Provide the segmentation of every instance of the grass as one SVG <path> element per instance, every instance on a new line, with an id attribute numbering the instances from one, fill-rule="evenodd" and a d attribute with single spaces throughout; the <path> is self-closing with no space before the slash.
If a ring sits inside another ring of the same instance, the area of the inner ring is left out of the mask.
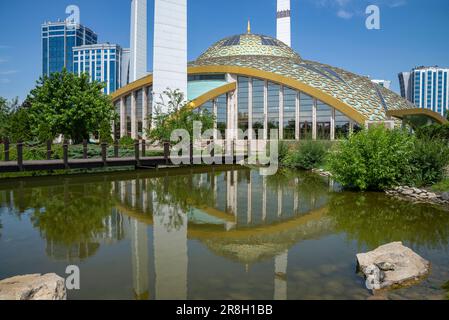
<path id="1" fill-rule="evenodd" d="M 17 178 L 30 177 L 40 177 L 51 176 L 72 175 L 94 173 L 116 172 L 121 171 L 130 171 L 134 170 L 134 167 L 115 167 L 111 168 L 105 167 L 107 168 L 83 169 L 56 170 L 44 171 L 28 171 L 24 172 L 4 173 L 0 173 L 0 180 L 4 180 Z"/>
<path id="2" fill-rule="evenodd" d="M 445 179 L 440 182 L 432 186 L 432 190 L 438 192 L 449 192 L 449 179 Z"/>

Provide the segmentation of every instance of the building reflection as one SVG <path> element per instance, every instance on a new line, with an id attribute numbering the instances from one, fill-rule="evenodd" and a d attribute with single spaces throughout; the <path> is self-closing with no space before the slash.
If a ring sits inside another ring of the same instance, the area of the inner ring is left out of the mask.
<path id="1" fill-rule="evenodd" d="M 114 182 L 112 189 L 119 202 L 117 206 L 122 214 L 131 218 L 133 275 L 134 289 L 137 299 L 153 298 L 158 300 L 173 299 L 188 299 L 188 239 L 196 239 L 202 242 L 214 253 L 241 263 L 243 269 L 261 261 L 272 260 L 274 271 L 273 277 L 274 285 L 273 297 L 280 300 L 288 298 L 287 276 L 289 248 L 297 242 L 298 238 L 314 237 L 324 230 L 331 230 L 330 226 L 322 221 L 323 216 L 318 213 L 315 220 L 306 218 L 325 204 L 328 195 L 327 188 L 318 188 L 324 190 L 302 198 L 299 178 L 286 177 L 282 178 L 261 177 L 258 173 L 240 169 L 221 172 L 211 171 L 174 177 L 164 176 L 118 182 Z M 154 265 L 154 292 L 149 289 L 149 262 Z M 150 256 L 148 233 L 152 233 L 153 257 Z M 327 184 L 323 179 L 318 183 Z"/>

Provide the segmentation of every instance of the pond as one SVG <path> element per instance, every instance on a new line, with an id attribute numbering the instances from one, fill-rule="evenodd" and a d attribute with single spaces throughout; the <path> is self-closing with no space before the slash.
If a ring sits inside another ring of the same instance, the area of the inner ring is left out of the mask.
<path id="1" fill-rule="evenodd" d="M 449 212 L 431 205 L 417 205 L 392 199 L 380 193 L 360 193 L 342 192 L 330 179 L 303 172 L 284 171 L 269 177 L 259 176 L 259 171 L 241 167 L 230 166 L 126 172 L 90 175 L 32 178 L 0 181 L 0 279 L 22 274 L 54 272 L 64 277 L 67 265 L 79 265 L 81 276 L 81 289 L 68 292 L 69 299 L 348 299 L 364 300 L 371 297 L 362 277 L 356 273 L 356 254 L 393 241 L 401 241 L 433 264 L 430 276 L 415 286 L 386 293 L 388 299 L 448 299 L 449 293 L 442 288 L 449 280 Z"/>

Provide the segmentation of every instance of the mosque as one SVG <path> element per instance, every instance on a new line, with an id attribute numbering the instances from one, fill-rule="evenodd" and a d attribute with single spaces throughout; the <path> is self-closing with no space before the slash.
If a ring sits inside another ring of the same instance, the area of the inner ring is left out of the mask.
<path id="1" fill-rule="evenodd" d="M 312 139 L 317 140 L 335 140 L 346 136 L 352 131 L 371 124 L 381 122 L 393 126 L 408 117 L 426 117 L 428 121 L 445 122 L 440 115 L 429 110 L 419 109 L 397 94 L 371 81 L 368 77 L 360 76 L 340 68 L 314 61 L 304 59 L 290 47 L 290 0 L 278 0 L 278 22 L 277 39 L 267 35 L 253 34 L 249 25 L 246 33 L 232 36 L 220 40 L 211 46 L 194 61 L 187 63 L 183 69 L 185 81 L 185 94 L 192 107 L 199 111 L 208 110 L 216 116 L 216 138 L 224 138 L 232 140 L 247 139 L 257 139 L 270 140 L 272 129 L 277 129 L 279 139 L 288 140 Z M 115 125 L 117 137 L 130 136 L 135 139 L 146 138 L 145 130 L 150 124 L 150 118 L 157 93 L 153 86 L 158 86 L 160 91 L 161 83 L 157 84 L 158 78 L 165 79 L 171 78 L 159 71 L 164 63 L 163 59 L 157 60 L 155 48 L 155 71 L 123 87 L 111 96 L 121 120 Z M 248 136 L 240 137 L 236 129 L 248 132 Z M 155 47 L 158 38 L 155 30 Z M 165 61 L 166 65 L 172 66 L 169 61 Z"/>

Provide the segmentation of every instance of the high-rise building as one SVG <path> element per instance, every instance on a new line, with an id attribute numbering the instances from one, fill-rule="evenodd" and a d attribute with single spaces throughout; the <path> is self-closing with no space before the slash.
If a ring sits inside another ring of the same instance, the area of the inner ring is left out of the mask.
<path id="1" fill-rule="evenodd" d="M 57 22 L 47 22 L 42 25 L 42 54 L 43 52 L 42 71 L 42 75 L 49 75 L 54 72 L 60 72 L 65 67 L 69 72 L 73 72 L 73 47 L 85 45 L 96 44 L 97 42 L 97 35 L 90 29 L 82 25 L 66 21 L 59 21 Z"/>
<path id="2" fill-rule="evenodd" d="M 402 96 L 414 104 L 419 108 L 428 109 L 438 113 L 444 116 L 449 108 L 449 84 L 448 80 L 449 74 L 449 68 L 429 67 L 418 67 L 409 72 L 404 72 L 399 74 L 399 78 Z"/>
<path id="3" fill-rule="evenodd" d="M 387 80 L 371 80 L 372 82 L 377 84 L 387 89 L 390 89 L 391 87 L 391 81 Z"/>
<path id="4" fill-rule="evenodd" d="M 290 0 L 277 0 L 277 39 L 283 42 L 291 47 L 291 11 Z"/>
<path id="5" fill-rule="evenodd" d="M 106 84 L 104 91 L 105 94 L 110 94 L 114 92 L 122 86 L 122 49 L 119 45 L 106 43 L 104 44 L 98 44 L 81 46 L 73 48 L 74 57 L 73 70 L 76 74 L 86 73 L 90 74 L 92 81 L 98 81 Z"/>
<path id="6" fill-rule="evenodd" d="M 121 80 L 122 86 L 124 86 L 130 83 L 130 71 L 131 53 L 131 49 L 129 48 L 123 48 L 122 51 L 122 63 L 121 67 L 122 71 L 121 76 Z"/>
<path id="7" fill-rule="evenodd" d="M 131 0 L 131 25 L 130 48 L 131 46 L 130 55 L 130 82 L 135 81 L 147 75 L 147 4 L 147 0 Z"/>
<path id="8" fill-rule="evenodd" d="M 154 48 L 153 69 L 153 106 L 161 102 L 161 96 L 168 88 L 172 90 L 178 90 L 183 93 L 187 100 L 187 0 L 155 0 Z"/>

